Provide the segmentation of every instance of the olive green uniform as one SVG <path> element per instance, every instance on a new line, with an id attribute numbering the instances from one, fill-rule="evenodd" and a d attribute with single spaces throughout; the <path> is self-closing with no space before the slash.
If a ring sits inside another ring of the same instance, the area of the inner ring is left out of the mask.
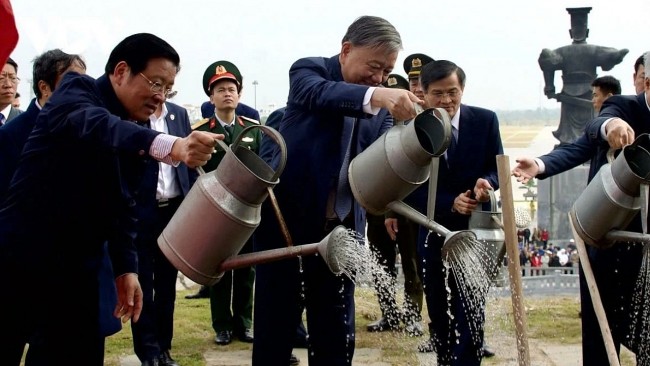
<path id="1" fill-rule="evenodd" d="M 247 329 L 252 328 L 253 292 L 255 269 L 250 267 L 225 272 L 219 283 L 212 286 L 210 290 L 210 298 L 212 325 L 215 332 L 226 331 L 232 331 L 236 334 L 240 333 Z M 227 132 L 214 115 L 212 118 L 203 120 L 194 124 L 191 129 L 199 131 L 206 131 L 225 135 L 224 142 L 229 147 L 239 135 L 239 146 L 247 147 L 258 154 L 261 141 L 260 129 L 256 128 L 249 130 L 242 136 L 240 135 L 246 127 L 259 125 L 258 121 L 242 116 L 235 116 L 235 121 L 232 126 L 232 133 Z M 217 151 L 213 155 L 212 159 L 203 167 L 206 173 L 215 170 L 225 155 L 225 151 L 217 147 Z M 243 247 L 241 253 L 251 252 L 253 248 L 253 237 L 251 237 Z"/>

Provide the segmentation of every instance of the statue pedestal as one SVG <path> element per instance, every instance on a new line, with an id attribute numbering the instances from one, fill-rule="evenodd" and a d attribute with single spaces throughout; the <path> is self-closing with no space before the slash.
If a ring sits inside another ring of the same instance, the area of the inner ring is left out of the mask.
<path id="1" fill-rule="evenodd" d="M 549 240 L 568 240 L 573 238 L 569 223 L 568 213 L 576 200 L 586 187 L 589 171 L 589 164 L 584 164 L 565 172 L 543 180 L 538 180 L 537 184 L 538 196 L 538 228 L 546 228 L 549 232 Z"/>

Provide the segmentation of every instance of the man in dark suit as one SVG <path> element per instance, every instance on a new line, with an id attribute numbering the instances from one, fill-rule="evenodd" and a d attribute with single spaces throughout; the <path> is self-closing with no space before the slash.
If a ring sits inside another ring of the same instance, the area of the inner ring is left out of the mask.
<path id="1" fill-rule="evenodd" d="M 70 55 L 58 49 L 54 49 L 45 52 L 34 59 L 33 74 L 33 89 L 36 96 L 30 103 L 26 111 L 8 123 L 0 127 L 0 201 L 3 200 L 19 161 L 20 155 L 30 133 L 35 125 L 38 114 L 47 101 L 66 72 L 73 71 L 84 74 L 86 67 L 85 62 L 77 55 Z"/>
<path id="2" fill-rule="evenodd" d="M 143 309 L 139 320 L 132 327 L 134 350 L 144 366 L 178 366 L 170 354 L 172 343 L 177 270 L 167 259 L 161 251 L 157 243 L 157 239 L 190 189 L 198 175 L 195 169 L 190 169 L 184 164 L 173 166 L 151 159 L 145 162 L 145 173 L 137 191 L 138 215 L 139 219 L 137 236 L 135 242 L 138 253 L 138 276 L 143 292 Z M 170 102 L 164 102 L 149 118 L 149 125 L 152 130 L 186 138 L 191 132 L 189 117 L 185 109 Z"/>
<path id="3" fill-rule="evenodd" d="M 650 78 L 645 77 L 645 91 L 635 96 L 613 96 L 604 101 L 599 116 L 588 123 L 584 134 L 575 143 L 559 147 L 548 154 L 537 158 L 522 157 L 517 159 L 518 165 L 513 169 L 513 173 L 522 183 L 534 177 L 543 179 L 570 169 L 590 159 L 589 182 L 607 161 L 607 151 L 611 148 L 618 149 L 633 142 L 635 135 L 650 133 L 650 110 L 648 109 L 650 84 Z M 638 334 L 630 334 L 630 325 L 639 320 L 631 309 L 634 304 L 635 284 L 640 272 L 643 246 L 620 242 L 606 249 L 588 246 L 587 250 L 590 262 L 609 324 L 615 347 L 618 351 L 622 343 L 634 352 L 638 351 L 640 339 Z M 587 365 L 609 365 L 608 358 L 583 271 L 580 271 L 580 281 L 583 363 Z M 642 224 L 638 214 L 626 230 L 641 232 Z M 645 67 L 650 66 L 650 58 L 647 53 L 645 59 Z"/>
<path id="4" fill-rule="evenodd" d="M 471 212 L 476 209 L 478 204 L 489 199 L 488 189 L 498 189 L 496 155 L 503 153 L 497 116 L 490 110 L 461 104 L 466 78 L 464 71 L 452 62 L 444 60 L 431 61 L 421 69 L 420 80 L 427 108 L 444 108 L 451 118 L 453 136 L 449 147 L 440 163 L 435 201 L 435 221 L 452 231 L 467 230 Z M 422 260 L 422 277 L 429 314 L 431 341 L 420 346 L 420 352 L 437 351 L 438 365 L 479 365 L 483 356 L 484 299 L 475 299 L 470 303 L 459 284 L 456 274 L 444 265 L 441 249 L 445 238 L 437 235 L 428 235 L 428 229 L 421 228 L 418 250 Z M 428 200 L 426 190 L 419 188 L 420 196 L 416 208 L 425 213 Z M 476 318 L 469 319 L 468 312 L 475 314 Z M 446 281 L 448 277 L 448 290 Z"/>
<path id="5" fill-rule="evenodd" d="M 36 95 L 25 112 L 4 125 L 0 127 L 0 203 L 4 199 L 12 177 L 18 165 L 23 148 L 34 126 L 37 117 L 42 107 L 47 101 L 65 73 L 72 71 L 84 74 L 86 69 L 84 61 L 77 55 L 71 55 L 57 49 L 47 51 L 34 59 L 33 74 L 33 87 Z M 17 334 L 15 338 L 15 345 L 4 344 L 4 356 L 6 362 L 18 364 L 22 356 L 27 339 L 21 337 Z M 99 320 L 107 322 L 106 326 L 108 335 L 118 331 L 121 327 L 118 319 L 112 316 Z M 115 287 L 106 286 L 109 301 L 100 303 L 100 306 L 108 306 L 111 310 L 115 305 Z M 38 285 L 34 284 L 31 289 L 35 292 L 40 291 Z M 110 263 L 107 259 L 105 268 L 110 268 Z"/>
<path id="6" fill-rule="evenodd" d="M 1 126 L 18 116 L 23 111 L 14 107 L 13 103 L 17 90 L 17 86 L 21 79 L 17 77 L 18 67 L 17 63 L 13 59 L 9 58 L 4 65 L 0 74 L 0 126 Z"/>
<path id="7" fill-rule="evenodd" d="M 279 129 L 287 145 L 287 163 L 275 192 L 294 242 L 300 244 L 319 242 L 336 226 L 342 224 L 361 232 L 364 228 L 365 219 L 363 211 L 353 199 L 347 178 L 347 168 L 350 160 L 378 138 L 384 130 L 392 126 L 392 118 L 380 108 L 387 108 L 397 120 L 406 120 L 415 117 L 414 102 L 420 101 L 409 91 L 379 87 L 393 68 L 401 45 L 401 38 L 393 26 L 383 18 L 363 16 L 353 22 L 343 39 L 340 53 L 330 58 L 317 57 L 300 59 L 290 69 L 290 88 L 287 106 Z M 297 259 L 257 265 L 254 324 L 255 336 L 253 351 L 253 365 L 286 365 L 290 358 L 295 332 L 300 320 L 303 292 L 309 332 L 309 365 L 351 365 L 354 351 L 354 284 L 346 277 L 333 275 L 319 256 L 302 258 L 302 272 Z M 270 206 L 263 206 L 262 220 L 257 233 L 261 239 L 254 244 L 257 251 L 287 246 Z M 275 149 L 274 161 L 279 161 L 279 155 Z"/>
<path id="8" fill-rule="evenodd" d="M 104 245 L 108 242 L 117 290 L 117 302 L 113 312 L 118 319 L 138 321 L 142 305 L 142 294 L 137 277 L 137 254 L 132 240 L 136 234 L 137 217 L 135 189 L 144 172 L 140 167 L 145 159 L 151 158 L 174 164 L 182 161 L 192 168 L 206 163 L 214 149 L 214 139 L 224 136 L 196 132 L 186 138 L 171 136 L 140 126 L 132 121 L 146 121 L 171 91 L 180 62 L 178 54 L 167 42 L 153 35 L 141 33 L 127 37 L 114 48 L 105 67 L 105 75 L 96 80 L 74 72 L 68 72 L 42 111 L 26 144 L 5 201 L 0 207 L 0 270 L 3 277 L 16 276 L 22 281 L 5 283 L 5 289 L 14 300 L 1 302 L 0 311 L 10 315 L 0 328 L 0 344 L 6 344 L 18 334 L 38 334 L 37 341 L 30 345 L 26 364 L 65 364 L 71 362 L 87 365 L 103 365 L 105 330 L 99 320 L 103 281 L 113 281 L 113 278 L 98 278 L 105 258 Z M 35 294 L 27 284 L 39 283 L 42 290 Z M 57 299 L 45 303 L 41 299 Z"/>

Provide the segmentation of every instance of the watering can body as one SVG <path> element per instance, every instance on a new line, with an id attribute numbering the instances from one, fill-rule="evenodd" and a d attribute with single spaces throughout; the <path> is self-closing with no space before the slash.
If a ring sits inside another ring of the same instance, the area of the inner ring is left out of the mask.
<path id="1" fill-rule="evenodd" d="M 351 161 L 349 168 L 349 179 L 352 192 L 356 200 L 371 214 L 378 215 L 385 213 L 390 202 L 401 200 L 412 192 L 429 178 L 429 163 L 433 157 L 442 155 L 448 146 L 451 138 L 451 126 L 447 112 L 442 109 L 428 109 L 423 111 L 411 122 L 404 125 L 396 125 L 390 129 L 376 141 Z"/>
<path id="2" fill-rule="evenodd" d="M 593 246 L 604 248 L 611 246 L 614 242 L 606 237 L 609 232 L 615 230 L 624 230 L 638 213 L 643 203 L 640 197 L 640 185 L 650 183 L 650 136 L 645 134 L 638 137 L 633 144 L 626 146 L 618 156 L 610 163 L 602 167 L 573 205 L 570 216 L 577 233 L 585 242 Z"/>
<path id="3" fill-rule="evenodd" d="M 505 241 L 505 234 L 501 226 L 502 220 L 502 214 L 498 209 L 497 202 L 493 191 L 490 191 L 490 206 L 489 210 L 476 210 L 472 211 L 469 221 L 468 229 L 474 233 L 478 241 L 485 244 L 485 257 L 480 260 L 487 266 L 494 266 L 493 270 L 486 268 L 488 275 L 492 276 L 491 281 L 495 278 L 498 273 L 497 269 L 502 262 L 506 252 Z"/>
<path id="4" fill-rule="evenodd" d="M 281 164 L 275 171 L 264 162 L 256 153 L 245 147 L 238 144 L 237 138 L 230 147 L 218 141 L 226 153 L 216 170 L 200 176 L 158 239 L 160 249 L 170 262 L 187 277 L 200 284 L 211 285 L 217 282 L 223 274 L 218 271 L 219 264 L 238 253 L 253 233 L 260 221 L 261 205 L 268 195 L 268 189 L 274 187 L 278 182 L 286 160 L 286 148 L 282 139 L 278 132 L 266 126 L 250 126 L 238 136 L 243 136 L 246 130 L 252 128 L 261 128 L 280 145 L 281 155 Z"/>

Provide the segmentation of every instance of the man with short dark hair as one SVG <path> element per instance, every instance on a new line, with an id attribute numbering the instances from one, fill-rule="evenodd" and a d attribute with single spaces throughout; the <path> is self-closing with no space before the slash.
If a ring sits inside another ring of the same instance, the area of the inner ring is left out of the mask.
<path id="1" fill-rule="evenodd" d="M 99 321 L 103 282 L 114 278 L 99 278 L 105 258 L 104 247 L 107 241 L 117 289 L 117 302 L 113 314 L 124 321 L 139 319 L 142 303 L 142 294 L 138 280 L 137 254 L 133 243 L 138 223 L 137 201 L 140 193 L 137 189 L 144 173 L 145 160 L 154 159 L 176 165 L 182 161 L 190 167 L 202 166 L 210 158 L 215 145 L 214 139 L 224 136 L 195 132 L 185 138 L 170 136 L 142 126 L 170 94 L 180 62 L 178 54 L 167 42 L 151 34 L 141 33 L 124 38 L 111 52 L 103 75 L 96 80 L 74 72 L 68 72 L 40 114 L 25 146 L 5 201 L 0 208 L 0 272 L 4 277 L 17 276 L 23 281 L 6 283 L 5 289 L 14 299 L 0 303 L 0 312 L 10 315 L 0 328 L 0 344 L 6 344 L 18 334 L 37 335 L 38 342 L 30 344 L 25 365 L 64 364 L 103 365 L 105 331 Z M 40 283 L 42 291 L 35 294 L 25 283 Z M 57 299 L 45 303 L 41 299 Z"/>
<path id="2" fill-rule="evenodd" d="M 634 67 L 633 80 L 635 88 L 635 93 L 637 94 L 642 93 L 645 89 L 645 73 L 644 58 L 644 54 L 640 55 L 635 62 Z"/>
<path id="3" fill-rule="evenodd" d="M 608 98 L 613 95 L 621 95 L 621 88 L 620 81 L 613 77 L 609 75 L 596 78 L 591 84 L 592 88 L 592 103 L 594 107 L 596 114 L 598 114 L 604 101 Z"/>
<path id="4" fill-rule="evenodd" d="M 494 112 L 487 109 L 461 104 L 466 78 L 464 70 L 449 60 L 431 61 L 421 69 L 420 80 L 427 108 L 443 108 L 451 117 L 452 133 L 451 143 L 441 160 L 437 177 L 437 190 L 435 200 L 435 221 L 452 231 L 467 230 L 470 216 L 480 203 L 489 201 L 489 190 L 498 189 L 496 156 L 503 153 L 499 130 L 498 118 Z M 421 228 L 418 250 L 422 259 L 422 277 L 429 314 L 431 342 L 422 344 L 419 350 L 423 352 L 436 351 L 439 365 L 480 365 L 483 355 L 485 297 L 479 290 L 472 294 L 472 302 L 457 273 L 451 270 L 443 256 L 442 249 L 445 237 L 437 235 L 430 235 L 427 229 Z M 426 195 L 420 198 L 415 207 L 425 214 L 429 199 Z"/>
<path id="5" fill-rule="evenodd" d="M 12 58 L 8 58 L 0 73 L 0 126 L 1 126 L 18 116 L 23 111 L 12 105 L 14 101 L 20 79 L 17 75 L 18 71 L 18 65 Z"/>

